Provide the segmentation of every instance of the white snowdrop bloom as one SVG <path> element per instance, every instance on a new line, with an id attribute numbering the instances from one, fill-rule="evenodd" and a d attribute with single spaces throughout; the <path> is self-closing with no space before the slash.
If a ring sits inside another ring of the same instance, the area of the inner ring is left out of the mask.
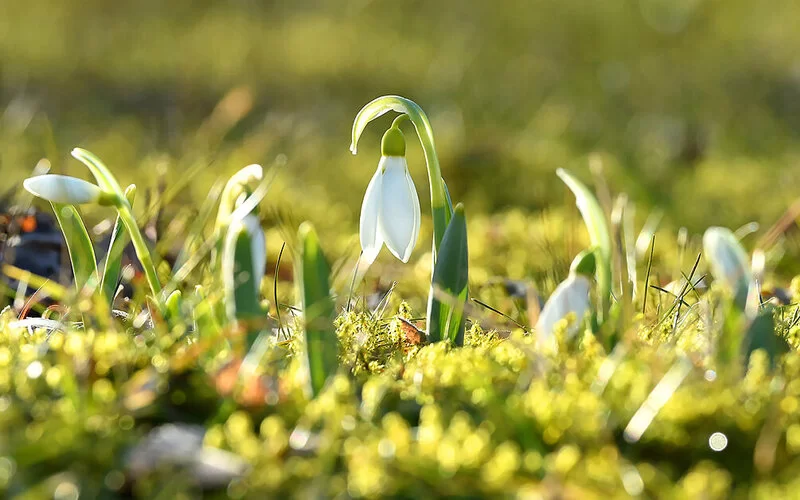
<path id="1" fill-rule="evenodd" d="M 590 308 L 589 292 L 591 284 L 590 278 L 582 274 L 571 273 L 567 279 L 560 283 L 546 303 L 540 315 L 536 325 L 536 332 L 541 343 L 546 344 L 552 342 L 556 324 L 573 312 L 576 319 L 569 325 L 567 333 L 568 337 L 574 336 L 580 330 L 584 318 Z"/>
<path id="2" fill-rule="evenodd" d="M 747 255 L 738 240 L 729 229 L 720 227 L 710 227 L 703 235 L 703 247 L 704 255 L 710 266 L 712 275 L 716 280 L 725 284 L 729 289 L 738 294 L 746 292 L 752 278 Z"/>
<path id="3" fill-rule="evenodd" d="M 76 204 L 103 203 L 109 196 L 96 185 L 78 178 L 53 174 L 46 174 L 25 179 L 23 183 L 24 188 L 34 195 L 51 202 L 65 204 Z"/>
<path id="4" fill-rule="evenodd" d="M 393 255 L 404 262 L 408 262 L 419 235 L 421 215 L 419 201 L 415 186 L 409 172 L 405 156 L 405 143 L 400 129 L 392 128 L 385 133 L 382 143 L 382 155 L 378 167 L 369 184 L 363 201 L 360 219 L 360 241 L 363 253 L 362 260 L 366 269 L 375 259 L 384 243 Z"/>

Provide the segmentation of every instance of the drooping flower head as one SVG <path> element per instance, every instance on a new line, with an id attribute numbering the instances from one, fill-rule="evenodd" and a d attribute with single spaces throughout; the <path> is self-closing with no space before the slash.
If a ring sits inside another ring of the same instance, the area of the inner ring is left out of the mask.
<path id="1" fill-rule="evenodd" d="M 420 206 L 415 186 L 409 172 L 405 156 L 405 139 L 399 128 L 393 126 L 384 134 L 381 145 L 382 154 L 378 167 L 367 188 L 362 207 L 360 218 L 360 238 L 363 267 L 367 267 L 374 261 L 384 243 L 392 254 L 403 262 L 407 262 L 417 241 L 420 227 Z"/>
<path id="2" fill-rule="evenodd" d="M 595 251 L 587 250 L 579 254 L 573 261 L 568 278 L 559 284 L 546 303 L 540 315 L 536 325 L 536 333 L 540 343 L 552 346 L 555 340 L 554 335 L 557 324 L 573 313 L 575 320 L 569 324 L 566 334 L 568 338 L 577 334 L 590 307 L 589 295 L 591 284 L 591 278 L 595 272 L 596 262 Z"/>
<path id="3" fill-rule="evenodd" d="M 96 185 L 78 178 L 54 174 L 45 174 L 25 179 L 22 184 L 26 190 L 38 197 L 54 203 L 79 205 L 93 203 L 104 204 L 110 204 L 111 195 Z"/>

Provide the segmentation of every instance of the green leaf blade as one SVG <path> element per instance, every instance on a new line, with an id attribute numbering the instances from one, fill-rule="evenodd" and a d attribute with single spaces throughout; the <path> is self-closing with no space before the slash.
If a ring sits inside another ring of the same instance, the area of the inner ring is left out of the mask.
<path id="1" fill-rule="evenodd" d="M 465 323 L 465 307 L 468 296 L 468 247 L 466 222 L 463 205 L 459 204 L 455 208 L 453 216 L 444 234 L 438 259 L 435 266 L 428 302 L 428 337 L 433 342 L 447 340 L 456 345 L 463 347 Z"/>
<path id="2" fill-rule="evenodd" d="M 302 306 L 304 318 L 304 332 L 307 368 L 309 377 L 309 392 L 314 397 L 321 392 L 327 381 L 338 369 L 338 341 L 333 323 L 335 309 L 329 286 L 330 267 L 321 248 L 317 234 L 310 223 L 304 222 L 300 227 L 298 232 L 300 249 L 299 261 L 296 265 L 298 273 L 296 277 L 299 297 Z"/>
<path id="3" fill-rule="evenodd" d="M 65 238 L 72 268 L 76 288 L 80 292 L 85 286 L 90 285 L 94 286 L 98 284 L 99 279 L 94 249 L 87 230 L 76 207 L 69 205 L 51 203 L 57 220 Z"/>

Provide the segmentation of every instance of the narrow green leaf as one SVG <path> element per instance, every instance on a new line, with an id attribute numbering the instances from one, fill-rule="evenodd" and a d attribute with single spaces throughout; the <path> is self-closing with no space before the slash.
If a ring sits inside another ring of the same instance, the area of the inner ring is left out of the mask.
<path id="1" fill-rule="evenodd" d="M 86 165 L 95 177 L 98 184 L 105 192 L 110 193 L 113 198 L 107 202 L 114 205 L 130 237 L 139 260 L 144 271 L 154 299 L 157 306 L 163 314 L 163 306 L 162 287 L 146 242 L 134 218 L 130 204 L 126 200 L 125 195 L 115 177 L 100 159 L 89 151 L 79 148 L 74 148 L 71 155 Z"/>
<path id="2" fill-rule="evenodd" d="M 610 306 L 612 281 L 611 270 L 612 242 L 605 214 L 594 194 L 582 183 L 570 173 L 563 169 L 558 169 L 557 174 L 573 193 L 576 198 L 576 204 L 582 216 L 590 237 L 592 246 L 596 248 L 598 259 L 596 271 L 596 277 L 598 285 L 600 307 L 598 313 L 598 321 L 602 324 L 607 318 Z"/>
<path id="3" fill-rule="evenodd" d="M 119 280 L 123 253 L 125 248 L 130 241 L 130 237 L 126 233 L 123 223 L 118 215 L 116 219 L 109 243 L 109 247 L 106 256 L 101 282 L 101 288 L 109 304 L 112 304 L 114 297 L 116 293 Z M 134 202 L 136 191 L 136 186 L 132 184 L 127 187 L 125 191 L 125 196 L 129 204 L 132 206 Z"/>
<path id="4" fill-rule="evenodd" d="M 179 290 L 174 290 L 167 298 L 165 301 L 165 309 L 170 319 L 171 318 L 178 318 L 180 315 L 182 304 L 182 292 Z"/>
<path id="5" fill-rule="evenodd" d="M 99 281 L 98 273 L 93 246 L 89 235 L 77 209 L 71 205 L 51 203 L 57 220 L 60 226 L 66 242 L 74 277 L 76 287 L 79 292 L 87 285 L 96 286 Z"/>
<path id="6" fill-rule="evenodd" d="M 197 285 L 192 296 L 192 301 L 195 306 L 191 308 L 193 317 L 195 329 L 200 339 L 207 339 L 212 338 L 223 329 L 215 313 L 214 303 L 206 294 L 202 286 Z"/>
<path id="7" fill-rule="evenodd" d="M 428 302 L 428 337 L 432 343 L 446 339 L 455 345 L 463 347 L 465 323 L 465 306 L 468 295 L 468 250 L 466 220 L 462 203 L 455 207 L 453 216 L 444 234 L 438 259 L 435 266 Z"/>
<path id="8" fill-rule="evenodd" d="M 224 285 L 226 314 L 230 322 L 244 322 L 248 327 L 248 348 L 255 339 L 262 328 L 258 328 L 254 323 L 260 318 L 266 316 L 261 308 L 259 294 L 261 281 L 264 271 L 262 262 L 265 262 L 265 255 L 254 255 L 254 252 L 262 252 L 263 242 L 259 243 L 255 239 L 264 237 L 262 232 L 258 231 L 251 233 L 246 224 L 234 223 L 229 226 L 222 253 L 222 281 Z"/>
<path id="9" fill-rule="evenodd" d="M 298 234 L 300 253 L 296 266 L 296 276 L 299 298 L 303 309 L 306 359 L 311 394 L 315 396 L 319 394 L 329 377 L 335 373 L 338 367 L 338 341 L 333 323 L 334 311 L 334 303 L 330 295 L 329 279 L 330 267 L 320 246 L 318 237 L 312 225 L 308 221 L 300 225 Z"/>

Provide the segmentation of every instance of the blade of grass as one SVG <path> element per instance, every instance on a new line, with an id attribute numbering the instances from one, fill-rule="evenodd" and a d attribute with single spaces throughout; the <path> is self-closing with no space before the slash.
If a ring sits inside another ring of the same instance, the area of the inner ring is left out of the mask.
<path id="1" fill-rule="evenodd" d="M 299 259 L 296 264 L 297 268 L 296 276 L 299 298 L 302 305 L 304 321 L 305 359 L 309 378 L 307 390 L 313 398 L 320 393 L 328 380 L 338 369 L 338 341 L 333 323 L 334 304 L 330 295 L 329 280 L 330 267 L 321 248 L 318 237 L 312 225 L 308 221 L 300 225 L 298 233 L 300 248 Z"/>
<path id="2" fill-rule="evenodd" d="M 54 212 L 65 239 L 73 272 L 75 285 L 79 293 L 86 285 L 97 286 L 99 279 L 94 249 L 87 230 L 76 207 L 69 205 L 51 203 Z"/>
<path id="3" fill-rule="evenodd" d="M 455 208 L 453 216 L 444 234 L 440 248 L 439 257 L 435 265 L 428 303 L 428 336 L 431 342 L 435 342 L 447 339 L 452 343 L 463 347 L 465 323 L 465 315 L 464 306 L 467 300 L 468 292 L 468 250 L 466 221 L 462 204 L 458 204 Z M 455 304 L 445 303 L 436 298 L 434 292 L 437 288 L 443 292 L 456 298 Z"/>

